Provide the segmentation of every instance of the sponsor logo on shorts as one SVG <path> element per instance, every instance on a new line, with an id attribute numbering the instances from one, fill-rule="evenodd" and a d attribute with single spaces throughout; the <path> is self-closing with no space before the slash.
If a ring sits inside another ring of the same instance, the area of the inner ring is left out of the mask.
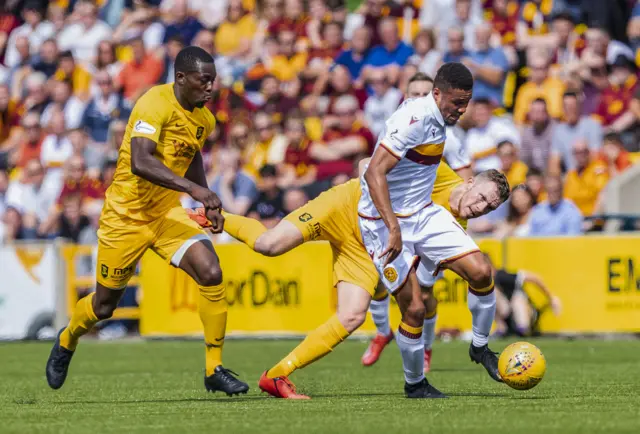
<path id="1" fill-rule="evenodd" d="M 305 212 L 299 216 L 299 220 L 302 222 L 307 222 L 313 218 L 311 214 Z"/>
<path id="2" fill-rule="evenodd" d="M 109 269 L 107 265 L 103 264 L 101 264 L 101 275 L 103 278 L 107 278 L 108 277 Z"/>
<path id="3" fill-rule="evenodd" d="M 202 138 L 204 131 L 204 127 L 200 126 L 198 126 L 196 132 L 196 136 L 197 140 L 200 140 Z"/>
<path id="4" fill-rule="evenodd" d="M 156 132 L 156 128 L 146 122 L 141 120 L 137 120 L 134 125 L 133 131 L 143 134 L 153 134 Z"/>
<path id="5" fill-rule="evenodd" d="M 393 268 L 392 267 L 388 267 L 384 269 L 383 274 L 384 276 L 388 281 L 392 283 L 396 281 L 398 277 L 397 271 Z"/>
<path id="6" fill-rule="evenodd" d="M 314 240 L 318 239 L 321 235 L 321 226 L 320 224 L 316 222 L 317 223 L 311 223 L 307 225 L 307 229 L 309 233 L 309 238 L 313 240 Z"/>

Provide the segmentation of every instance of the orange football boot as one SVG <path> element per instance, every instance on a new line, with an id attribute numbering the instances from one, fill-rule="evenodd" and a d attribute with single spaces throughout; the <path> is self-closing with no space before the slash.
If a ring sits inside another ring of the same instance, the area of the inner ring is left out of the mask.
<path id="1" fill-rule="evenodd" d="M 267 378 L 267 371 L 265 371 L 260 378 L 258 385 L 261 390 L 276 398 L 306 400 L 311 399 L 308 395 L 297 394 L 295 385 L 286 377 Z"/>
<path id="2" fill-rule="evenodd" d="M 376 334 L 376 335 L 363 355 L 361 360 L 364 366 L 370 366 L 377 362 L 381 354 L 384 349 L 394 338 L 393 331 L 387 336 Z"/>

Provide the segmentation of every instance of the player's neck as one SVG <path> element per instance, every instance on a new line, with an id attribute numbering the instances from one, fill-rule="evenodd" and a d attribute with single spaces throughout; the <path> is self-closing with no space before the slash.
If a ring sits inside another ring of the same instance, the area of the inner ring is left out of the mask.
<path id="1" fill-rule="evenodd" d="M 195 106 L 191 106 L 187 101 L 185 97 L 182 94 L 180 88 L 175 85 L 175 83 L 174 82 L 173 88 L 173 92 L 176 99 L 183 109 L 187 111 L 192 112 L 195 108 Z"/>

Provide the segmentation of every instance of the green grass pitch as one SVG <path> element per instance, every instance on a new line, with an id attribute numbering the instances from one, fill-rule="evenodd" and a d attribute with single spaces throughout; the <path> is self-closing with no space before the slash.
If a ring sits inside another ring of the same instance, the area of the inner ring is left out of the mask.
<path id="1" fill-rule="evenodd" d="M 225 347 L 225 363 L 250 383 L 251 391 L 245 396 L 229 398 L 220 394 L 206 394 L 202 384 L 203 345 L 193 341 L 82 342 L 74 359 L 66 385 L 59 391 L 49 390 L 44 377 L 44 365 L 50 349 L 50 343 L 18 343 L 0 344 L 0 433 L 349 433 L 558 433 L 640 433 L 640 341 L 554 340 L 532 340 L 547 357 L 548 371 L 542 383 L 530 391 L 519 392 L 492 381 L 481 367 L 470 362 L 465 342 L 436 343 L 430 381 L 450 396 L 448 400 L 407 400 L 403 395 L 403 380 L 399 353 L 394 344 L 386 350 L 378 364 L 367 369 L 359 365 L 365 342 L 348 340 L 324 359 L 292 376 L 299 389 L 313 396 L 312 401 L 294 402 L 274 399 L 260 393 L 256 383 L 262 371 L 281 358 L 295 345 L 296 341 L 228 340 Z M 491 345 L 496 351 L 503 348 L 511 341 L 496 341 Z"/>

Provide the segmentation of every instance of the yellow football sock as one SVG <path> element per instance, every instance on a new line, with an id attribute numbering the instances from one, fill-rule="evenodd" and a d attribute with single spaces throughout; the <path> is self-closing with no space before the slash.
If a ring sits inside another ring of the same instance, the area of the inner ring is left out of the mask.
<path id="1" fill-rule="evenodd" d="M 88 333 L 99 320 L 96 316 L 93 310 L 92 303 L 94 297 L 94 293 L 92 293 L 87 296 L 79 300 L 76 305 L 69 324 L 60 335 L 60 345 L 68 350 L 75 351 L 80 337 Z"/>
<path id="2" fill-rule="evenodd" d="M 225 219 L 224 229 L 228 234 L 247 245 L 253 250 L 256 241 L 267 229 L 262 223 L 255 219 L 228 213 L 223 211 L 223 215 Z"/>
<path id="3" fill-rule="evenodd" d="M 296 370 L 304 367 L 321 358 L 332 351 L 341 342 L 348 337 L 349 333 L 340 322 L 336 314 L 333 317 L 310 333 L 295 349 L 275 366 L 267 372 L 267 378 L 274 378 L 284 376 L 288 376 Z"/>
<path id="4" fill-rule="evenodd" d="M 199 312 L 201 320 L 203 324 L 206 350 L 206 375 L 209 376 L 213 374 L 216 367 L 222 364 L 221 358 L 226 330 L 227 312 L 228 308 L 225 293 L 225 284 L 207 287 L 201 286 L 199 288 L 200 295 L 199 300 Z"/>

